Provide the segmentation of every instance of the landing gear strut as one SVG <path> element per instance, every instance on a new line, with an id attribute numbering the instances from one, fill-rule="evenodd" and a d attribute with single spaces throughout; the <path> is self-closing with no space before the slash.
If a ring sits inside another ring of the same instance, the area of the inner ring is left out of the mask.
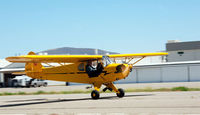
<path id="1" fill-rule="evenodd" d="M 110 84 L 105 84 L 106 86 L 106 88 L 111 89 L 112 92 L 112 90 L 117 93 L 115 94 L 120 98 L 124 97 L 125 93 L 123 89 L 121 88 L 117 89 L 114 85 L 113 83 L 108 83 Z"/>
<path id="2" fill-rule="evenodd" d="M 112 89 L 107 87 L 106 86 L 103 90 L 103 92 L 106 92 L 108 90 L 112 92 Z"/>

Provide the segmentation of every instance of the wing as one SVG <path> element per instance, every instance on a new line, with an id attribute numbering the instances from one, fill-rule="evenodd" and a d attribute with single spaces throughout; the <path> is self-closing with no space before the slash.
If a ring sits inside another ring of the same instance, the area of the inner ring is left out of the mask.
<path id="1" fill-rule="evenodd" d="M 137 63 L 143 59 L 148 56 L 161 56 L 168 55 L 168 53 L 164 52 L 159 52 L 155 53 L 144 53 L 130 54 L 121 54 L 109 55 L 110 58 L 114 58 L 115 61 L 115 58 L 125 58 L 125 62 L 123 62 L 129 64 L 133 65 Z M 140 58 L 136 60 L 132 62 L 133 58 L 134 60 L 136 58 Z"/>
<path id="2" fill-rule="evenodd" d="M 168 55 L 168 53 L 164 52 L 158 52 L 156 53 L 144 53 L 130 54 L 121 54 L 107 55 L 111 58 L 116 58 L 125 57 L 129 58 L 140 57 L 155 56 L 161 56 Z"/>
<path id="3" fill-rule="evenodd" d="M 84 61 L 91 60 L 97 60 L 102 59 L 102 56 L 100 55 L 24 55 L 24 56 L 8 57 L 5 59 L 11 62 L 25 63 L 29 62 L 42 63 L 72 63 Z"/>
<path id="4" fill-rule="evenodd" d="M 31 52 L 27 55 L 18 56 L 12 57 L 8 57 L 5 59 L 11 62 L 26 63 L 30 62 L 39 63 L 70 63 L 81 62 L 89 60 L 98 60 L 102 59 L 102 55 L 35 55 L 35 53 Z M 121 54 L 111 55 L 107 55 L 111 58 L 124 57 L 141 57 L 152 56 L 167 55 L 167 53 L 160 52 L 162 53 L 148 53 L 132 54 Z"/>

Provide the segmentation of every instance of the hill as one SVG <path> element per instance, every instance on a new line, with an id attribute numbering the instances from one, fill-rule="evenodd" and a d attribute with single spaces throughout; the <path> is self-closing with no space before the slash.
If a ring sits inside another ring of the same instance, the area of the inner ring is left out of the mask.
<path id="1" fill-rule="evenodd" d="M 37 53 L 48 53 L 48 55 L 63 55 L 61 54 L 65 55 L 63 54 L 67 55 L 65 54 L 72 55 L 94 55 L 99 54 L 99 55 L 114 54 L 119 54 L 119 53 L 107 51 L 99 49 L 87 48 L 77 48 L 67 47 L 63 47 L 61 48 L 51 49 L 39 52 Z"/>

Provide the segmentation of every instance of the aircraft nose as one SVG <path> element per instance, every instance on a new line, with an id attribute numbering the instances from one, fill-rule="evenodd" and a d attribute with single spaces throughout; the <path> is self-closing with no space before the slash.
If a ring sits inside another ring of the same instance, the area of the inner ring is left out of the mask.
<path id="1" fill-rule="evenodd" d="M 132 70 L 132 66 L 131 66 L 127 64 L 128 65 L 124 64 L 123 73 L 122 71 L 124 79 L 126 77 L 127 77 Z"/>
<path id="2" fill-rule="evenodd" d="M 130 72 L 132 72 L 133 66 L 131 65 L 129 65 Z"/>

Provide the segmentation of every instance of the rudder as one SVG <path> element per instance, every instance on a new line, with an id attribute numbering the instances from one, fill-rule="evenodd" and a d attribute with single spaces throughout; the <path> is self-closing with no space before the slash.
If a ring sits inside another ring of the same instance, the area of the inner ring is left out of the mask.
<path id="1" fill-rule="evenodd" d="M 33 62 L 29 63 L 31 62 L 27 63 L 26 63 L 25 67 L 25 71 L 27 75 L 27 76 L 37 79 L 42 79 L 42 74 L 41 76 L 42 71 L 42 67 L 43 67 L 41 63 Z M 33 52 L 29 52 L 28 55 L 37 55 Z"/>

